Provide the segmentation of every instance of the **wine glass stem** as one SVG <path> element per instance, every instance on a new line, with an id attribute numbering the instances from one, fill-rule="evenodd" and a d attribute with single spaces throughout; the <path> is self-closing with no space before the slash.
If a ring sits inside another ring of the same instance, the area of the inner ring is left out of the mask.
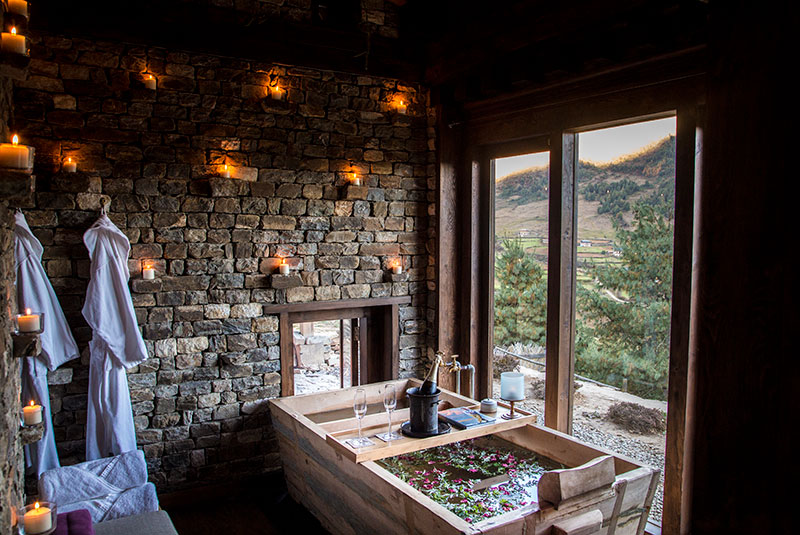
<path id="1" fill-rule="evenodd" d="M 391 441 L 392 425 L 392 411 L 390 410 L 386 412 L 388 412 L 388 435 Z"/>
<path id="2" fill-rule="evenodd" d="M 361 421 L 361 417 L 359 417 L 357 418 L 358 424 L 358 437 L 359 443 L 361 442 L 362 438 Z"/>

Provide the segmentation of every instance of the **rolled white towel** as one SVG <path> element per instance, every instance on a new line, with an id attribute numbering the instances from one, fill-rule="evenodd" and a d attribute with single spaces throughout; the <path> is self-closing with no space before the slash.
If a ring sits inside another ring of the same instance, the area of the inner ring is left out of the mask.
<path id="1" fill-rule="evenodd" d="M 43 472 L 38 481 L 39 493 L 42 500 L 56 503 L 61 511 L 62 505 L 80 502 L 110 495 L 118 495 L 127 489 L 140 487 L 147 483 L 147 468 L 143 452 L 139 449 L 112 457 L 89 461 L 75 465 L 56 468 Z"/>

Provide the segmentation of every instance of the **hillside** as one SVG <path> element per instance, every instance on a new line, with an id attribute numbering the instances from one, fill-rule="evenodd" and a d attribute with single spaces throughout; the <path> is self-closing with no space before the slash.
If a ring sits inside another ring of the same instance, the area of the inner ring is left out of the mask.
<path id="1" fill-rule="evenodd" d="M 636 153 L 607 164 L 599 165 L 583 161 L 579 163 L 578 187 L 579 203 L 578 225 L 582 232 L 581 238 L 614 237 L 613 225 L 615 220 L 624 226 L 631 222 L 633 205 L 640 202 L 657 206 L 664 213 L 670 213 L 674 200 L 674 168 L 675 136 L 670 136 Z M 517 235 L 521 229 L 529 230 L 532 235 L 544 237 L 547 233 L 547 203 L 549 171 L 547 167 L 534 167 L 502 177 L 496 182 L 496 233 L 500 236 Z"/>

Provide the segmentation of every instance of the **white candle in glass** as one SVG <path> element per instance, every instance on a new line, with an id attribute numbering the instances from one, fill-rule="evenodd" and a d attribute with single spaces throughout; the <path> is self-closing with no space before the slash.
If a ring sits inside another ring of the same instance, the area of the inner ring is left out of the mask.
<path id="1" fill-rule="evenodd" d="M 30 147 L 23 145 L 19 145 L 18 141 L 19 139 L 17 135 L 12 136 L 12 143 L 6 143 L 0 144 L 0 167 L 19 169 L 26 169 L 30 168 Z"/>
<path id="2" fill-rule="evenodd" d="M 63 171 L 68 173 L 72 173 L 76 172 L 77 168 L 77 165 L 75 161 L 73 161 L 71 157 L 68 157 L 66 162 L 64 162 L 62 167 Z"/>
<path id="3" fill-rule="evenodd" d="M 23 522 L 26 534 L 37 534 L 46 532 L 52 528 L 52 516 L 50 508 L 42 506 L 40 506 L 39 502 L 36 502 L 35 507 L 29 511 L 25 513 Z"/>
<path id="4" fill-rule="evenodd" d="M 27 1 L 23 0 L 8 0 L 8 12 L 28 17 L 28 5 Z"/>
<path id="5" fill-rule="evenodd" d="M 24 313 L 17 316 L 17 327 L 20 332 L 38 332 L 41 328 L 41 319 L 39 314 L 33 314 L 29 308 Z"/>
<path id="6" fill-rule="evenodd" d="M 524 374 L 517 372 L 505 372 L 501 374 L 501 399 L 508 401 L 520 401 L 524 399 Z"/>
<path id="7" fill-rule="evenodd" d="M 42 406 L 37 404 L 32 400 L 31 400 L 30 404 L 24 407 L 23 408 L 23 420 L 26 425 L 34 425 L 42 422 Z"/>
<path id="8" fill-rule="evenodd" d="M 17 35 L 16 28 L 12 27 L 10 32 L 2 32 L 0 39 L 0 51 L 7 53 L 26 55 L 27 53 L 27 45 L 25 36 L 21 35 Z"/>

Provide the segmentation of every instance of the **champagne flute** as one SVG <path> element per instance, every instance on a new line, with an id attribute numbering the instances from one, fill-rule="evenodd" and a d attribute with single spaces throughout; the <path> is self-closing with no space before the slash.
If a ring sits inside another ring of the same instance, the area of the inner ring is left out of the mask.
<path id="1" fill-rule="evenodd" d="M 372 441 L 366 441 L 362 436 L 362 430 L 361 421 L 367 411 L 366 391 L 362 388 L 358 388 L 355 393 L 353 407 L 358 423 L 358 439 L 355 441 L 356 447 L 361 447 L 367 445 Z"/>
<path id="2" fill-rule="evenodd" d="M 388 415 L 388 430 L 386 434 L 387 441 L 390 441 L 397 437 L 392 431 L 392 412 L 395 410 L 397 402 L 395 385 L 391 384 L 387 384 L 384 391 L 383 403 Z"/>

